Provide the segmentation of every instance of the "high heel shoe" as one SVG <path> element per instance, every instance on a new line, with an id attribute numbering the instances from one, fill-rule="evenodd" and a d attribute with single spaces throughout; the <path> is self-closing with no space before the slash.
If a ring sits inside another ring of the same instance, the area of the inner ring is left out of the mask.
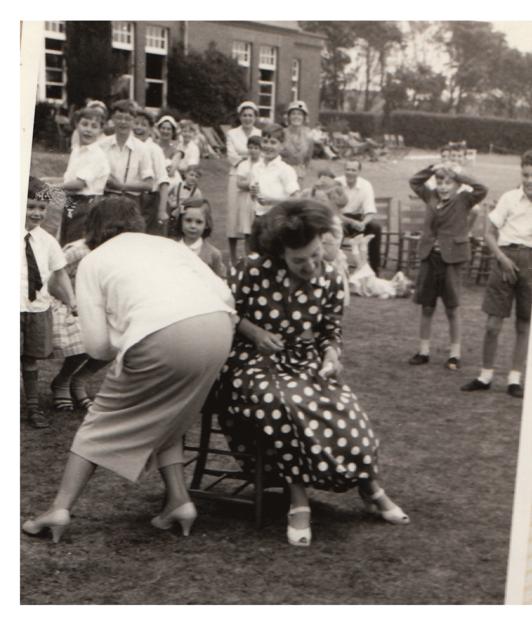
<path id="1" fill-rule="evenodd" d="M 390 524 L 406 524 L 410 523 L 410 518 L 399 506 L 394 504 L 394 506 L 388 509 L 383 509 L 379 504 L 379 500 L 387 496 L 382 488 L 381 488 L 371 495 L 365 494 L 359 490 L 359 494 L 363 502 L 367 512 L 381 517 Z"/>
<path id="2" fill-rule="evenodd" d="M 33 520 L 31 519 L 24 522 L 21 529 L 26 533 L 32 535 L 38 535 L 44 529 L 48 528 L 51 530 L 53 542 L 58 543 L 62 536 L 64 531 L 70 523 L 70 515 L 68 509 L 56 509 L 56 510 L 46 513 Z"/>
<path id="3" fill-rule="evenodd" d="M 171 529 L 176 522 L 180 524 L 182 530 L 183 536 L 189 536 L 193 524 L 197 516 L 197 512 L 195 506 L 192 502 L 187 502 L 176 508 L 164 517 L 162 514 L 157 515 L 151 520 L 151 524 L 158 529 L 165 530 Z"/>
<path id="4" fill-rule="evenodd" d="M 287 529 L 287 539 L 290 544 L 296 546 L 310 546 L 312 535 L 310 526 L 303 529 L 296 528 L 288 524 Z M 290 517 L 297 513 L 310 513 L 310 507 L 297 507 L 289 509 L 288 520 L 290 523 Z"/>

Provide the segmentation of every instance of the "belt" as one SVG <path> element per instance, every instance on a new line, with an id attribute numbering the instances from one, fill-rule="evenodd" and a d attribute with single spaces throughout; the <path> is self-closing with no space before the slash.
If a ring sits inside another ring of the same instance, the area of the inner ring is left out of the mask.
<path id="1" fill-rule="evenodd" d="M 501 246 L 501 249 L 507 248 L 508 249 L 514 249 L 518 250 L 523 249 L 532 249 L 532 247 L 525 245 L 521 244 L 511 243 L 511 244 L 503 246 Z"/>
<path id="2" fill-rule="evenodd" d="M 136 199 L 140 198 L 141 194 L 142 193 L 135 193 L 123 192 L 119 191 L 105 190 L 104 195 L 107 196 L 113 195 L 116 196 L 124 196 L 130 198 Z"/>

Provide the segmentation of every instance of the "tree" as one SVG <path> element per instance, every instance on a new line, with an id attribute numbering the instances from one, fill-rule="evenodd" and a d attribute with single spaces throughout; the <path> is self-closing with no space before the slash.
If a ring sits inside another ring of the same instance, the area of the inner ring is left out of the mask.
<path id="1" fill-rule="evenodd" d="M 109 101 L 111 90 L 111 82 L 114 71 L 114 67 L 112 55 L 112 25 L 110 21 L 66 21 L 65 59 L 67 71 L 66 91 L 69 104 L 81 107 L 87 98 L 99 99 L 105 102 Z"/>
<path id="2" fill-rule="evenodd" d="M 377 74 L 379 80 L 379 88 L 382 92 L 386 79 L 386 67 L 388 55 L 395 45 L 400 45 L 403 41 L 403 35 L 396 22 L 384 21 L 366 21 L 353 23 L 356 30 L 357 38 L 356 43 L 365 61 L 364 111 L 370 110 L 370 92 L 373 79 Z"/>
<path id="3" fill-rule="evenodd" d="M 387 113 L 398 108 L 410 108 L 431 111 L 438 111 L 441 105 L 441 97 L 446 85 L 446 79 L 444 75 L 436 72 L 428 65 L 419 62 L 413 69 L 403 65 L 393 74 L 387 74 L 386 84 L 383 88 L 383 93 L 387 105 L 385 109 Z"/>
<path id="4" fill-rule="evenodd" d="M 186 55 L 182 49 L 175 49 L 168 60 L 168 105 L 202 125 L 213 125 L 232 119 L 237 105 L 246 97 L 247 91 L 245 79 L 241 68 L 236 61 L 217 50 L 215 43 L 211 43 L 205 52 L 190 51 Z"/>
<path id="5" fill-rule="evenodd" d="M 300 22 L 300 26 L 305 30 L 323 35 L 325 42 L 325 47 L 321 59 L 320 101 L 323 106 L 333 109 L 340 110 L 344 107 L 345 87 L 347 79 L 346 70 L 347 65 L 351 62 L 351 58 L 346 49 L 353 47 L 356 39 L 354 28 L 354 23 L 347 21 L 311 21 L 307 22 Z"/>

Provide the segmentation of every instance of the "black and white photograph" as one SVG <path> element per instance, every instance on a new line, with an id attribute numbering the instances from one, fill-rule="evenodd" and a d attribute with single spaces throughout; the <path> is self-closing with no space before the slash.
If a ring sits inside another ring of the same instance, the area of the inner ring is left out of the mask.
<path id="1" fill-rule="evenodd" d="M 386 20 L 298 20 L 199 20 L 128 20 L 127 5 L 112 11 L 120 20 L 24 20 L 20 22 L 23 153 L 20 193 L 20 605 L 481 605 L 532 604 L 532 426 L 529 335 L 532 304 L 532 20 Z"/>

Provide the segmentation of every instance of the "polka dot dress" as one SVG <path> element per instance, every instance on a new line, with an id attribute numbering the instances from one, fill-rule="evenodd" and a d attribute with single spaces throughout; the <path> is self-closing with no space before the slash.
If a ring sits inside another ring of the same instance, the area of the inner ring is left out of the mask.
<path id="1" fill-rule="evenodd" d="M 325 380 L 318 375 L 324 350 L 329 346 L 339 348 L 341 340 L 341 322 L 344 292 L 341 277 L 332 266 L 324 263 L 321 274 L 294 291 L 285 264 L 275 265 L 271 259 L 254 255 L 231 274 L 231 284 L 240 318 L 246 318 L 258 326 L 281 336 L 286 347 L 282 352 L 270 355 L 261 354 L 253 344 L 237 332 L 233 350 L 221 374 L 219 421 L 234 453 L 253 453 L 255 427 L 262 429 L 266 443 L 266 470 L 270 481 L 296 482 L 321 489 L 344 491 L 356 485 L 359 479 L 376 478 L 378 441 L 367 416 L 349 387 L 334 379 Z"/>

